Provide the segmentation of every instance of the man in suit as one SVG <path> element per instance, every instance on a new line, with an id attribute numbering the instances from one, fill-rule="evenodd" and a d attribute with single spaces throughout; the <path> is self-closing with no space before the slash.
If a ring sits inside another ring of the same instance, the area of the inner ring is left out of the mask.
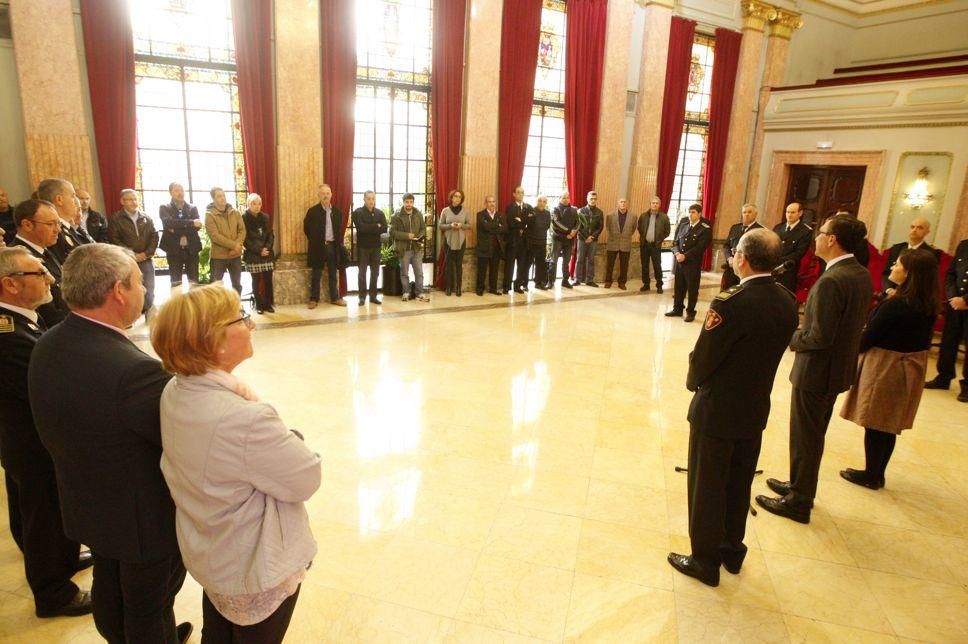
<path id="1" fill-rule="evenodd" d="M 882 275 L 882 287 L 885 291 L 889 289 L 896 288 L 896 284 L 889 280 L 889 276 L 894 265 L 903 250 L 923 248 L 934 253 L 936 258 L 940 260 L 940 250 L 933 247 L 924 240 L 930 233 L 930 222 L 923 218 L 915 218 L 910 222 L 908 240 L 894 245 L 889 249 L 888 256 Z"/>
<path id="2" fill-rule="evenodd" d="M 873 290 L 869 272 L 849 253 L 866 234 L 866 226 L 857 219 L 836 215 L 824 221 L 815 243 L 817 256 L 826 262 L 826 269 L 814 285 L 807 299 L 802 327 L 794 333 L 790 346 L 796 355 L 790 378 L 792 384 L 790 434 L 790 480 L 785 482 L 769 478 L 767 484 L 779 497 L 757 496 L 756 502 L 769 512 L 803 523 L 808 523 L 816 492 L 826 432 L 838 394 L 849 389 L 854 380 L 861 333 L 866 321 Z"/>
<path id="3" fill-rule="evenodd" d="M 938 376 L 925 384 L 925 389 L 937 389 L 948 390 L 950 383 L 955 377 L 955 367 L 959 345 L 964 344 L 968 349 L 968 238 L 960 241 L 953 258 L 945 274 L 945 318 L 937 366 Z M 963 363 L 960 390 L 957 400 L 961 402 L 968 402 L 968 358 Z"/>
<path id="4" fill-rule="evenodd" d="M 711 586 L 718 586 L 721 566 L 738 575 L 748 549 L 743 542 L 752 482 L 770 409 L 770 397 L 778 364 L 799 321 L 795 298 L 770 276 L 779 259 L 781 244 L 776 234 L 762 228 L 743 236 L 734 250 L 734 269 L 740 278 L 740 284 L 718 294 L 712 303 L 688 363 L 687 390 L 695 392 L 689 409 L 688 506 L 691 555 L 670 553 L 667 560 L 674 568 Z"/>
<path id="5" fill-rule="evenodd" d="M 28 397 L 28 367 L 34 346 L 46 327 L 36 311 L 37 306 L 51 300 L 50 285 L 54 280 L 39 260 L 24 247 L 0 248 L 0 458 L 6 475 L 8 502 L 16 514 L 10 528 L 23 552 L 26 577 L 34 598 L 37 617 L 74 616 L 91 613 L 91 599 L 89 591 L 81 591 L 70 579 L 76 572 L 92 564 L 90 553 L 86 553 L 82 563 L 79 559 L 79 544 L 65 537 L 53 464 L 35 429 Z"/>
<path id="6" fill-rule="evenodd" d="M 142 312 L 146 317 L 153 306 L 155 273 L 152 259 L 157 249 L 159 237 L 152 220 L 140 210 L 137 192 L 129 188 L 121 190 L 120 200 L 122 207 L 110 217 L 107 235 L 108 243 L 126 248 L 133 252 L 142 274 L 146 293 L 144 299 Z"/>
<path id="7" fill-rule="evenodd" d="M 10 245 L 24 247 L 42 262 L 47 271 L 52 275 L 55 283 L 51 285 L 52 301 L 41 305 L 37 310 L 49 328 L 62 321 L 68 314 L 68 308 L 61 295 L 61 265 L 50 249 L 57 241 L 60 228 L 59 217 L 51 203 L 35 199 L 20 202 L 15 210 L 16 235 Z"/>
<path id="8" fill-rule="evenodd" d="M 756 221 L 758 213 L 756 206 L 752 204 L 744 204 L 742 208 L 741 222 L 732 226 L 723 247 L 723 251 L 726 262 L 723 266 L 723 276 L 722 289 L 726 290 L 740 283 L 740 278 L 736 273 L 733 267 L 733 258 L 740 239 L 746 232 L 763 227 Z"/>
<path id="9" fill-rule="evenodd" d="M 701 217 L 702 207 L 698 204 L 692 204 L 689 208 L 689 216 L 680 220 L 677 225 L 673 247 L 675 262 L 673 268 L 674 282 L 674 308 L 664 315 L 668 317 L 682 317 L 684 308 L 684 300 L 688 297 L 685 307 L 685 322 L 692 322 L 696 315 L 696 305 L 701 277 L 701 265 L 703 254 L 712 242 L 712 229 L 709 221 Z"/>
<path id="10" fill-rule="evenodd" d="M 0 227 L 4 232 L 0 233 L 0 237 L 5 243 L 9 244 L 12 240 L 15 234 L 16 227 L 14 221 L 14 205 L 10 203 L 8 194 L 4 189 L 0 188 Z"/>
<path id="11" fill-rule="evenodd" d="M 554 209 L 551 220 L 552 232 L 552 245 L 548 287 L 553 288 L 556 278 L 558 261 L 561 257 L 562 267 L 562 287 L 572 289 L 573 287 L 569 280 L 570 261 L 579 226 L 579 218 L 578 211 L 570 202 L 570 193 L 564 192 L 561 196 L 558 204 Z"/>
<path id="12" fill-rule="evenodd" d="M 518 185 L 513 192 L 513 201 L 508 204 L 505 210 L 505 218 L 507 226 L 507 241 L 505 251 L 505 257 L 503 287 L 505 294 L 513 289 L 517 293 L 524 293 L 528 278 L 527 269 L 527 244 L 524 234 L 526 222 L 533 209 L 531 205 L 524 201 L 524 189 Z"/>
<path id="13" fill-rule="evenodd" d="M 496 198 L 492 195 L 486 195 L 485 200 L 485 208 L 477 213 L 476 219 L 477 239 L 476 255 L 477 261 L 476 292 L 478 296 L 483 296 L 486 276 L 488 283 L 488 292 L 495 295 L 500 295 L 497 286 L 499 265 L 503 252 L 504 239 L 506 228 L 503 214 L 496 210 Z"/>
<path id="14" fill-rule="evenodd" d="M 793 202 L 786 207 L 785 214 L 785 222 L 781 223 L 774 227 L 773 231 L 779 235 L 783 245 L 781 256 L 781 261 L 774 271 L 774 275 L 778 282 L 782 284 L 792 292 L 796 294 L 797 284 L 797 276 L 801 260 L 810 248 L 813 238 L 813 229 L 802 221 L 803 213 L 801 204 Z"/>
<path id="15" fill-rule="evenodd" d="M 49 249 L 62 265 L 71 251 L 86 242 L 73 230 L 74 222 L 79 206 L 73 185 L 64 179 L 54 178 L 48 178 L 41 181 L 37 189 L 38 198 L 53 204 L 60 220 L 60 227 L 57 243 Z"/>
<path id="16" fill-rule="evenodd" d="M 343 215 L 339 207 L 332 203 L 332 188 L 327 184 L 319 185 L 319 202 L 308 209 L 304 219 L 304 232 L 308 240 L 308 264 L 311 269 L 310 295 L 308 308 L 313 309 L 317 307 L 320 296 L 320 285 L 323 268 L 327 268 L 328 289 L 331 304 L 345 307 L 346 303 L 339 293 L 339 264 L 343 246 Z"/>
<path id="17" fill-rule="evenodd" d="M 586 197 L 586 205 L 579 210 L 579 223 L 577 256 L 575 272 L 575 283 L 597 288 L 598 284 L 594 281 L 596 252 L 598 240 L 604 228 L 604 216 L 602 210 L 597 207 L 597 193 L 591 190 Z"/>
<path id="18" fill-rule="evenodd" d="M 661 211 L 661 200 L 655 195 L 651 200 L 649 210 L 643 212 L 638 219 L 637 226 L 639 234 L 640 252 L 643 285 L 639 291 L 646 292 L 651 291 L 650 284 L 649 266 L 650 262 L 654 272 L 657 290 L 659 294 L 663 294 L 663 273 L 661 261 L 661 250 L 663 242 L 669 235 L 671 231 L 671 225 L 667 214 Z"/>
<path id="19" fill-rule="evenodd" d="M 378 296 L 377 284 L 380 268 L 382 241 L 381 236 L 388 232 L 388 224 L 385 213 L 375 206 L 376 196 L 374 191 L 369 190 L 364 193 L 364 206 L 355 210 L 352 214 L 352 219 L 356 234 L 356 247 L 358 255 L 358 288 L 359 304 L 364 305 L 368 292 L 371 302 L 378 305 L 383 303 Z M 367 272 L 369 272 L 369 282 L 367 282 Z"/>
<path id="20" fill-rule="evenodd" d="M 606 272 L 604 286 L 610 289 L 612 282 L 612 277 L 616 256 L 618 256 L 620 265 L 618 279 L 618 285 L 621 290 L 626 290 L 628 267 L 633 235 L 637 227 L 637 215 L 629 212 L 627 199 L 621 197 L 617 203 L 617 210 L 607 215 L 605 219 L 605 228 L 607 233 L 606 250 Z"/>
<path id="21" fill-rule="evenodd" d="M 862 265 L 866 267 L 868 266 L 870 257 L 867 238 L 865 237 L 853 251 L 855 258 Z M 841 215 L 856 218 L 856 214 L 847 210 L 839 210 L 834 214 L 838 216 Z"/>
<path id="22" fill-rule="evenodd" d="M 183 279 L 183 275 L 187 274 L 190 287 L 198 285 L 199 275 L 199 264 L 198 257 L 202 247 L 199 234 L 202 223 L 196 206 L 186 201 L 184 188 L 180 183 L 174 182 L 169 185 L 170 203 L 159 206 L 159 214 L 163 231 L 160 242 L 160 247 L 166 254 L 168 263 L 171 286 L 181 288 Z"/>
<path id="23" fill-rule="evenodd" d="M 104 215 L 90 208 L 91 196 L 89 192 L 79 188 L 76 192 L 80 205 L 79 211 L 80 221 L 79 226 L 86 231 L 93 241 L 98 242 L 105 242 L 106 240 L 108 222 Z"/>
<path id="24" fill-rule="evenodd" d="M 538 196 L 534 209 L 529 214 L 525 223 L 525 239 L 527 246 L 528 257 L 525 272 L 525 288 L 527 288 L 527 280 L 533 266 L 535 287 L 540 290 L 548 290 L 547 261 L 546 257 L 547 251 L 547 237 L 551 222 L 551 214 L 547 208 L 547 196 Z"/>
<path id="25" fill-rule="evenodd" d="M 170 378 L 158 361 L 139 350 L 123 331 L 140 317 L 145 296 L 143 274 L 131 250 L 104 244 L 88 244 L 73 251 L 64 266 L 63 292 L 72 313 L 60 325 L 44 334 L 35 346 L 28 372 L 29 395 L 38 434 L 54 462 L 65 535 L 90 546 L 94 557 L 93 610 L 97 631 L 110 642 L 154 642 L 168 644 L 184 640 L 192 625 L 175 626 L 173 602 L 185 576 L 175 532 L 175 509 L 160 468 L 161 447 L 159 407 L 161 394 Z"/>

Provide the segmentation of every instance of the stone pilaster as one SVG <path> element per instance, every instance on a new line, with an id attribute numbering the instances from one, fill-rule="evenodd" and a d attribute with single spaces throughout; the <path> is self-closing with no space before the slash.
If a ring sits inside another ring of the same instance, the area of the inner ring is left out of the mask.
<path id="1" fill-rule="evenodd" d="M 675 0 L 636 0 L 639 5 L 644 6 L 645 16 L 645 34 L 641 58 L 641 63 L 629 178 L 628 197 L 634 209 L 642 209 L 642 203 L 647 205 L 655 192 L 664 87 L 672 13 Z"/>
<path id="2" fill-rule="evenodd" d="M 741 45 L 723 176 L 732 178 L 723 182 L 718 208 L 718 212 L 727 216 L 717 216 L 715 224 L 714 237 L 720 239 L 725 237 L 729 228 L 735 221 L 734 213 L 739 213 L 746 193 L 746 179 L 749 166 L 751 137 L 753 133 L 755 103 L 758 99 L 759 68 L 765 25 L 776 17 L 778 11 L 772 6 L 756 0 L 749 0 L 743 3 L 743 36 Z"/>

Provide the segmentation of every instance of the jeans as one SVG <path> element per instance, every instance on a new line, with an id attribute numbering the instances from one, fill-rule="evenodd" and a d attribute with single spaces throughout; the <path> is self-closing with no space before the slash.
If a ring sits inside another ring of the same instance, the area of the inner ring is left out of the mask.
<path id="1" fill-rule="evenodd" d="M 574 243 L 573 239 L 553 237 L 550 261 L 550 273 L 548 277 L 549 284 L 553 284 L 556 279 L 558 258 L 562 258 L 562 264 L 563 282 L 568 282 L 569 268 Z"/>
<path id="2" fill-rule="evenodd" d="M 242 262 L 240 257 L 228 259 L 211 259 L 211 284 L 222 282 L 224 274 L 228 271 L 233 289 L 241 295 L 242 289 L 241 280 L 242 266 Z"/>
<path id="3" fill-rule="evenodd" d="M 190 285 L 197 285 L 199 269 L 197 252 L 191 252 L 186 248 L 179 248 L 172 252 L 167 253 L 167 258 L 169 269 L 170 280 L 173 287 L 182 285 L 183 275 L 187 275 Z"/>
<path id="4" fill-rule="evenodd" d="M 583 282 L 587 283 L 594 282 L 595 266 L 595 258 L 597 247 L 597 241 L 587 242 L 579 238 L 578 245 L 578 254 L 575 272 L 575 280 L 580 283 Z"/>
<path id="5" fill-rule="evenodd" d="M 324 245 L 324 256 L 326 267 L 328 274 L 328 287 L 330 295 L 330 301 L 334 302 L 340 299 L 338 280 L 338 251 L 336 243 L 328 243 Z M 318 302 L 320 297 L 320 284 L 323 268 L 322 266 L 313 266 L 311 272 L 310 301 L 314 302 Z"/>
<path id="6" fill-rule="evenodd" d="M 413 267 L 415 287 L 417 295 L 421 295 L 423 291 L 423 251 L 420 249 L 404 251 L 401 258 L 400 269 L 401 282 L 404 296 L 406 296 L 410 293 L 409 280 L 409 267 Z"/>
<path id="7" fill-rule="evenodd" d="M 142 314 L 146 313 L 153 305 L 155 285 L 155 274 L 152 260 L 148 259 L 137 263 L 142 274 L 145 291 L 145 296 Z"/>

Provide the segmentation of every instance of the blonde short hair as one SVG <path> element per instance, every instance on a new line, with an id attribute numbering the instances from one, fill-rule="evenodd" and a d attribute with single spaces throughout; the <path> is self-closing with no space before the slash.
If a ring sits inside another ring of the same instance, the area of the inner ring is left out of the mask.
<path id="1" fill-rule="evenodd" d="M 226 325 L 237 318 L 241 305 L 238 293 L 217 283 L 198 288 L 175 296 L 160 308 L 151 334 L 151 343 L 161 360 L 166 371 L 179 375 L 202 375 L 218 365 L 217 355 L 226 335 Z"/>

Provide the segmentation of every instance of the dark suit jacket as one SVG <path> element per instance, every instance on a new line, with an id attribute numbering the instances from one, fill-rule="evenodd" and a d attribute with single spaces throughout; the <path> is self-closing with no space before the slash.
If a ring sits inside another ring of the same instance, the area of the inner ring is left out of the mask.
<path id="1" fill-rule="evenodd" d="M 960 242 L 957 248 L 954 256 L 945 274 L 945 299 L 948 300 L 954 297 L 963 297 L 968 296 L 968 238 Z"/>
<path id="2" fill-rule="evenodd" d="M 710 222 L 704 218 L 700 218 L 696 224 L 692 225 L 688 217 L 684 217 L 678 222 L 673 247 L 674 252 L 685 254 L 685 260 L 681 265 L 700 265 L 704 253 L 712 241 L 712 230 Z"/>
<path id="3" fill-rule="evenodd" d="M 769 274 L 750 280 L 721 293 L 714 298 L 694 349 L 690 355 L 687 388 L 695 393 L 689 408 L 688 419 L 693 429 L 718 437 L 737 440 L 753 438 L 766 427 L 770 409 L 770 396 L 779 362 L 799 321 L 795 299 L 789 291 L 777 284 Z"/>
<path id="4" fill-rule="evenodd" d="M 902 251 L 908 248 L 908 242 L 901 242 L 892 246 L 889 251 L 887 261 L 882 273 L 882 289 L 894 288 L 898 286 L 889 280 L 889 276 L 893 266 L 899 257 Z M 940 257 L 941 251 L 924 242 L 919 248 L 933 252 L 936 258 L 940 261 Z"/>
<path id="5" fill-rule="evenodd" d="M 385 214 L 380 208 L 374 208 L 372 213 L 365 207 L 360 207 L 353 211 L 352 216 L 353 225 L 356 231 L 356 242 L 358 247 L 370 249 L 380 248 L 382 244 L 381 236 L 388 232 L 388 222 Z"/>
<path id="6" fill-rule="evenodd" d="M 161 237 L 160 246 L 166 253 L 176 252 L 181 248 L 180 243 L 182 235 L 186 238 L 188 252 L 193 253 L 199 253 L 202 247 L 199 235 L 199 228 L 195 227 L 194 222 L 200 220 L 196 206 L 185 201 L 180 211 L 173 202 L 159 206 L 159 214 L 162 224 L 163 232 Z"/>
<path id="7" fill-rule="evenodd" d="M 174 522 L 174 505 L 160 469 L 161 444 L 159 406 L 161 394 L 171 376 L 162 370 L 160 363 L 140 350 L 120 332 L 72 314 L 61 324 L 44 334 L 34 349 L 28 373 L 30 400 L 38 433 L 54 461 L 65 533 L 69 538 L 87 544 L 99 556 L 129 562 L 148 562 L 178 553 Z"/>
<path id="8" fill-rule="evenodd" d="M 0 306 L 0 462 L 6 470 L 21 471 L 39 460 L 50 461 L 35 429 L 28 396 L 27 375 L 31 353 L 42 332 L 43 322 L 36 324 L 23 315 Z"/>
<path id="9" fill-rule="evenodd" d="M 69 309 L 63 299 L 60 288 L 61 278 L 61 265 L 49 251 L 43 254 L 39 253 L 32 247 L 15 237 L 9 245 L 14 246 L 22 246 L 41 261 L 54 278 L 55 282 L 50 288 L 53 298 L 51 302 L 40 306 L 37 311 L 44 320 L 47 326 L 50 327 L 62 321 L 69 314 Z"/>
<path id="10" fill-rule="evenodd" d="M 143 213 L 139 212 L 135 224 L 124 210 L 119 210 L 112 215 L 109 221 L 107 236 L 108 243 L 124 247 L 135 253 L 144 253 L 149 260 L 154 255 L 158 246 L 159 237 L 152 220 Z"/>
<path id="11" fill-rule="evenodd" d="M 505 216 L 507 227 L 507 238 L 510 245 L 518 245 L 523 244 L 524 230 L 529 216 L 533 208 L 529 203 L 523 202 L 520 208 L 516 202 L 512 201 L 507 206 L 505 210 Z"/>
<path id="12" fill-rule="evenodd" d="M 488 210 L 484 209 L 477 213 L 477 239 L 476 256 L 484 258 L 499 257 L 503 256 L 503 249 L 506 224 L 503 214 L 496 210 L 493 221 L 487 214 Z"/>
<path id="13" fill-rule="evenodd" d="M 836 394 L 847 390 L 854 381 L 861 333 L 866 321 L 873 290 L 869 272 L 851 256 L 827 268 L 810 290 L 806 303 L 802 327 L 794 334 L 789 347 L 797 353 L 790 378 L 793 385 L 807 391 L 829 394 Z"/>
<path id="14" fill-rule="evenodd" d="M 726 259 L 733 258 L 740 239 L 745 232 L 764 227 L 755 221 L 748 227 L 745 227 L 742 222 L 736 224 L 731 227 L 723 246 L 723 252 Z M 724 280 L 727 284 L 739 280 L 732 269 L 727 262 L 723 264 Z"/>
<path id="15" fill-rule="evenodd" d="M 304 232 L 308 239 L 308 249 L 307 262 L 309 267 L 316 268 L 322 268 L 326 266 L 325 246 L 326 236 L 325 211 L 320 203 L 318 203 L 308 209 L 304 219 Z M 330 213 L 334 238 L 334 242 L 341 247 L 343 243 L 344 220 L 343 215 L 338 206 L 332 204 Z"/>
<path id="16" fill-rule="evenodd" d="M 660 211 L 655 216 L 657 217 L 655 225 L 655 238 L 654 243 L 660 246 L 669 235 L 671 231 L 671 224 L 667 214 Z M 646 240 L 650 217 L 650 211 L 646 210 L 638 217 L 637 227 L 640 237 L 640 246 L 646 245 Z"/>
<path id="17" fill-rule="evenodd" d="M 16 228 L 13 217 L 14 211 L 14 205 L 11 203 L 7 211 L 0 214 L 0 228 L 2 228 L 4 232 L 3 234 L 5 242 L 9 245 L 16 233 Z"/>
<path id="18" fill-rule="evenodd" d="M 95 242 L 104 243 L 107 239 L 107 234 L 108 222 L 106 217 L 102 214 L 92 209 L 88 209 L 88 218 L 86 224 L 88 233 Z"/>

